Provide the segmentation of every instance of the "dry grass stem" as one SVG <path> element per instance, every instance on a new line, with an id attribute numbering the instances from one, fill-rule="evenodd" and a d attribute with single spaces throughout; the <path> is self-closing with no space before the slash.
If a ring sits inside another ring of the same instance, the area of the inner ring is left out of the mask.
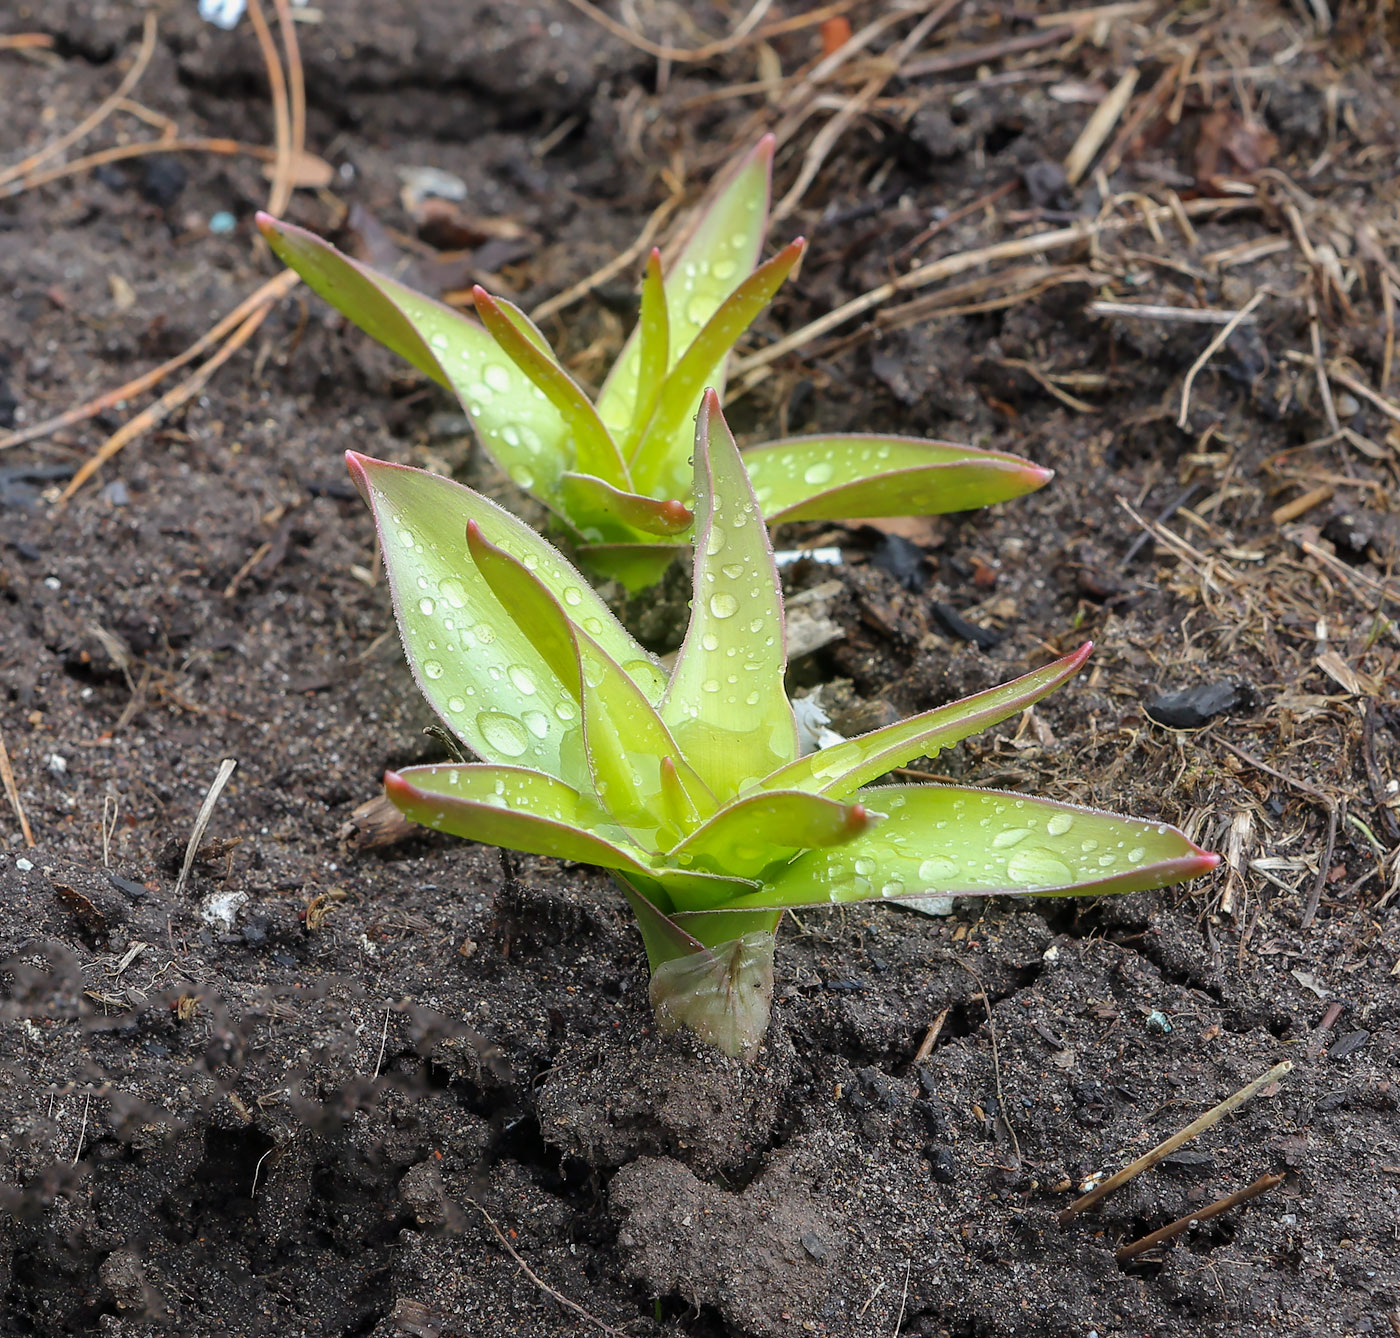
<path id="1" fill-rule="evenodd" d="M 1195 1225 L 1220 1215 L 1278 1186 L 1286 1177 L 1280 1173 L 1271 1173 L 1261 1177 L 1246 1188 L 1224 1197 L 1204 1208 L 1181 1218 L 1118 1249 L 1114 1258 L 1120 1263 L 1130 1260 L 1176 1237 Z"/>
<path id="2" fill-rule="evenodd" d="M 292 271 L 285 271 L 258 291 L 265 296 L 241 322 L 218 350 L 192 374 L 163 395 L 159 400 L 111 434 L 74 475 L 59 497 L 59 506 L 66 504 L 97 470 L 137 437 L 198 394 L 217 370 L 251 339 L 279 299 L 300 281 Z"/>
<path id="3" fill-rule="evenodd" d="M 1235 1093 L 1206 1112 L 1196 1120 L 1161 1143 L 1070 1205 L 1060 1214 L 1059 1222 L 1063 1226 L 1142 1172 L 1157 1164 L 1174 1151 L 1223 1119 L 1269 1085 L 1284 1078 L 1293 1068 L 1292 1061 L 1282 1061 Z"/>
<path id="4" fill-rule="evenodd" d="M 4 741 L 3 732 L 0 732 L 0 781 L 3 785 L 8 800 L 20 825 L 22 836 L 28 848 L 34 848 L 36 842 L 21 801 L 7 748 Z"/>
<path id="5" fill-rule="evenodd" d="M 1177 420 L 1177 427 L 1185 429 L 1188 423 L 1191 391 L 1196 377 L 1234 332 L 1269 293 L 1268 288 L 1260 288 L 1249 300 L 1215 335 L 1187 372 L 1182 388 L 1181 405 Z"/>
<path id="6" fill-rule="evenodd" d="M 1066 178 L 1071 185 L 1078 184 L 1121 116 L 1136 87 L 1139 76 L 1137 68 L 1125 72 L 1108 96 L 1095 108 L 1065 159 L 1064 168 Z"/>
<path id="7" fill-rule="evenodd" d="M 227 758 L 221 761 L 215 777 L 197 814 L 173 894 L 177 900 L 182 892 L 218 800 L 237 765 L 237 759 Z"/>
<path id="8" fill-rule="evenodd" d="M 156 14 L 148 10 L 144 20 L 142 39 L 135 60 L 115 91 L 78 124 L 18 163 L 0 171 L 0 188 L 24 177 L 41 164 L 85 137 L 105 120 L 128 96 L 142 77 L 155 50 L 156 30 Z"/>

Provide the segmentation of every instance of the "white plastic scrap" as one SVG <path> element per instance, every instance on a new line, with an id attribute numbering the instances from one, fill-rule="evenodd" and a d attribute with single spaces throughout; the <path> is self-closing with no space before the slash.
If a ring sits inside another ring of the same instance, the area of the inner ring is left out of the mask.
<path id="1" fill-rule="evenodd" d="M 201 18 L 225 30 L 233 30 L 246 12 L 246 0 L 198 0 L 198 11 Z M 294 7 L 305 7 L 307 0 L 292 0 Z"/>
<path id="2" fill-rule="evenodd" d="M 829 717 L 820 702 L 820 686 L 807 697 L 796 699 L 791 703 L 798 730 L 799 755 L 803 756 L 845 741 L 843 736 L 829 728 Z"/>
<path id="3" fill-rule="evenodd" d="M 207 898 L 199 908 L 199 917 L 205 924 L 218 931 L 225 933 L 232 931 L 240 909 L 249 899 L 248 894 L 241 891 L 232 890 L 217 893 Z"/>

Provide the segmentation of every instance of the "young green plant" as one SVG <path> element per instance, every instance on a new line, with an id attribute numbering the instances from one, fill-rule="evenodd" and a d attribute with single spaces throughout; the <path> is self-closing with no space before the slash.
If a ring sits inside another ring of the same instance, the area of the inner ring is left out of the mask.
<path id="1" fill-rule="evenodd" d="M 656 250 L 645 265 L 639 320 L 594 402 L 562 365 L 545 338 L 518 307 L 475 288 L 477 321 L 345 256 L 307 231 L 261 214 L 258 223 L 275 253 L 348 318 L 458 396 L 483 446 L 514 482 L 549 507 L 589 566 L 636 589 L 653 583 L 688 539 L 692 518 L 690 452 L 695 412 L 704 387 L 723 387 L 729 352 L 797 264 L 806 244 L 800 237 L 760 265 L 770 192 L 773 140 L 769 135 L 735 168 L 665 273 Z M 769 522 L 940 513 L 977 508 L 1042 487 L 1052 473 L 1014 455 L 900 436 L 837 434 L 786 439 L 750 446 L 743 454 L 758 499 Z"/>
<path id="2" fill-rule="evenodd" d="M 684 1025 L 731 1055 L 751 1055 L 769 1023 L 775 930 L 787 908 L 937 895 L 1097 895 L 1154 888 L 1204 873 L 1219 861 L 1170 826 L 1025 796 L 944 784 L 871 785 L 886 773 L 1020 712 L 1076 674 L 1090 645 L 1011 682 L 803 757 L 784 683 L 786 656 L 780 583 L 758 503 L 713 391 L 702 399 L 694 447 L 695 548 L 691 623 L 670 674 L 635 642 L 565 558 L 521 522 L 466 487 L 419 470 L 349 454 L 351 473 L 374 512 L 400 630 L 417 682 L 437 714 L 482 762 L 420 766 L 385 775 L 389 798 L 414 821 L 471 839 L 598 866 L 611 873 L 636 916 L 651 966 L 651 999 L 663 1029 Z"/>

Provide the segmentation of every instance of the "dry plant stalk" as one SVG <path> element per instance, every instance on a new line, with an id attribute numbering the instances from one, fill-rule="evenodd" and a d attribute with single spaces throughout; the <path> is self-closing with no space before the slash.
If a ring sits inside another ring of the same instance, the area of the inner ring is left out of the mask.
<path id="1" fill-rule="evenodd" d="M 1283 1061 L 1209 1110 L 1182 1130 L 1160 1143 L 1145 1154 L 1061 1211 L 1059 1222 L 1062 1227 L 1142 1172 L 1157 1164 L 1174 1151 L 1220 1121 L 1249 1100 L 1265 1087 L 1287 1075 L 1293 1068 L 1292 1061 Z"/>

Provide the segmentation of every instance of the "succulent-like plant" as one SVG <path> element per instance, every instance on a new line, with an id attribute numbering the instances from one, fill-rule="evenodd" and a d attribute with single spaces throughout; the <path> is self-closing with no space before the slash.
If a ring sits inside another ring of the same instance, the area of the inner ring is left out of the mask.
<path id="1" fill-rule="evenodd" d="M 654 582 L 685 542 L 692 523 L 690 450 L 696 409 L 703 388 L 723 386 L 729 352 L 796 265 L 806 245 L 800 237 L 763 264 L 758 263 L 767 226 L 773 142 L 769 135 L 732 173 L 664 276 L 659 252 L 651 252 L 642 286 L 640 319 L 594 402 L 563 367 L 543 336 L 519 308 L 474 289 L 479 322 L 349 258 L 307 231 L 261 214 L 258 223 L 275 253 L 346 316 L 430 377 L 456 392 L 484 447 L 516 484 L 542 501 L 564 525 L 589 566 L 636 589 Z M 976 508 L 1024 494 L 1046 483 L 1052 473 L 1014 455 L 902 436 L 837 434 L 794 438 L 754 445 L 743 453 L 757 497 L 769 522 L 940 513 Z"/>
<path id="2" fill-rule="evenodd" d="M 669 674 L 626 631 L 567 561 L 528 527 L 480 495 L 440 476 L 350 453 L 351 474 L 374 510 L 400 630 L 416 680 L 435 711 L 482 762 L 420 766 L 385 776 L 388 797 L 411 819 L 463 837 L 609 869 L 636 915 L 650 962 L 652 1002 L 663 1028 L 685 1025 L 731 1055 L 752 1053 L 768 1024 L 775 930 L 786 908 L 935 895 L 1091 895 L 1154 888 L 1204 873 L 1219 861 L 1170 826 L 1010 793 L 942 784 L 870 785 L 891 769 L 940 750 L 1025 708 L 1078 672 L 1090 645 L 1009 683 L 812 754 L 799 756 L 793 711 L 784 688 L 786 657 L 780 584 L 757 500 L 713 392 L 705 393 L 694 447 L 695 551 L 691 626 Z"/>

